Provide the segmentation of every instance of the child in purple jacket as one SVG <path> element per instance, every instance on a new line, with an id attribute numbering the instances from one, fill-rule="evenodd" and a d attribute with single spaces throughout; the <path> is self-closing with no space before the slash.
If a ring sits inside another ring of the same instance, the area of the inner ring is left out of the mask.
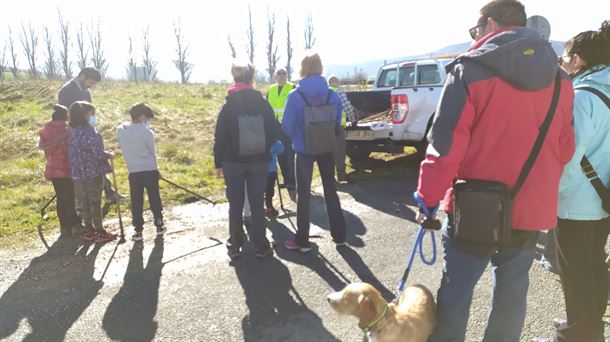
<path id="1" fill-rule="evenodd" d="M 87 232 L 83 239 L 97 243 L 104 243 L 116 239 L 116 234 L 109 233 L 104 230 L 102 224 L 102 211 L 101 206 L 104 175 L 112 171 L 107 159 L 114 158 L 114 154 L 104 150 L 102 137 L 95 130 L 95 107 L 90 103 L 83 101 L 77 101 L 69 107 L 70 116 L 69 125 L 73 129 L 68 141 L 69 161 L 71 176 L 75 186 L 75 195 L 80 207 L 84 224 Z"/>

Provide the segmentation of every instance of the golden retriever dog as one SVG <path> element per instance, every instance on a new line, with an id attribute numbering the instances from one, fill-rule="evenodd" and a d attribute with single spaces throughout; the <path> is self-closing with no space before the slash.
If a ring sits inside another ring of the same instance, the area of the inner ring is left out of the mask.
<path id="1" fill-rule="evenodd" d="M 333 310 L 342 315 L 351 315 L 359 319 L 359 326 L 373 341 L 384 342 L 425 342 L 431 334 L 436 323 L 436 304 L 432 293 L 422 285 L 408 286 L 401 295 L 397 303 L 387 303 L 378 290 L 368 283 L 354 283 L 345 287 L 342 291 L 332 293 L 326 297 Z"/>

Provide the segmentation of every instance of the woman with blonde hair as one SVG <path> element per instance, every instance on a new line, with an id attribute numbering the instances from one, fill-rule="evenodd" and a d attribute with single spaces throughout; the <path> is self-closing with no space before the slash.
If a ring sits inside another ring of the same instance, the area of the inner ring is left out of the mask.
<path id="1" fill-rule="evenodd" d="M 327 82 L 322 76 L 323 70 L 322 61 L 317 53 L 308 51 L 302 60 L 300 72 L 301 80 L 296 88 L 288 96 L 283 119 L 283 130 L 291 139 L 293 148 L 296 154 L 297 214 L 297 233 L 294 240 L 285 241 L 285 248 L 292 250 L 298 250 L 304 253 L 312 249 L 309 241 L 311 185 L 314 161 L 318 164 L 323 185 L 324 193 L 333 241 L 338 246 L 346 246 L 346 232 L 345 221 L 336 189 L 334 172 L 335 166 L 334 153 L 337 130 L 341 124 L 342 106 L 336 93 L 329 89 Z"/>

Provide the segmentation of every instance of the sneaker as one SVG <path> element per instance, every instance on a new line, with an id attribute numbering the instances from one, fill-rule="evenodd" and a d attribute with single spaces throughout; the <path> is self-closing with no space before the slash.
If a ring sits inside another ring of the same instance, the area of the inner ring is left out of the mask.
<path id="1" fill-rule="evenodd" d="M 96 239 L 97 235 L 98 234 L 94 231 L 90 230 L 91 231 L 86 231 L 88 232 L 84 235 L 83 239 L 87 241 L 92 241 Z"/>
<path id="2" fill-rule="evenodd" d="M 293 240 L 288 240 L 284 242 L 284 247 L 289 250 L 298 250 L 303 253 L 307 253 L 307 252 L 311 251 L 312 248 L 310 247 L 304 247 L 299 245 Z"/>
<path id="3" fill-rule="evenodd" d="M 132 236 L 132 241 L 138 242 L 139 241 L 143 241 L 143 236 L 142 232 L 135 232 Z"/>
<path id="4" fill-rule="evenodd" d="M 115 193 L 114 196 L 107 196 L 106 199 L 106 204 L 113 204 L 117 202 L 117 201 L 121 201 L 127 198 L 128 198 L 128 196 L 123 194 Z"/>
<path id="5" fill-rule="evenodd" d="M 267 217 L 276 217 L 280 214 L 279 213 L 275 208 L 271 207 L 265 209 L 265 213 Z"/>
<path id="6" fill-rule="evenodd" d="M 560 329 L 562 326 L 567 325 L 567 321 L 565 318 L 559 317 L 555 317 L 557 318 L 553 318 L 552 322 L 554 327 L 557 329 Z"/>
<path id="7" fill-rule="evenodd" d="M 103 231 L 99 233 L 98 232 L 97 236 L 94 241 L 96 244 L 100 244 L 115 240 L 117 236 L 118 235 L 110 233 Z"/>
<path id="8" fill-rule="evenodd" d="M 227 247 L 227 251 L 228 255 L 232 260 L 237 258 L 241 257 L 241 252 L 239 247 Z"/>
<path id="9" fill-rule="evenodd" d="M 273 248 L 270 246 L 266 247 L 268 248 L 261 249 L 257 249 L 256 252 L 256 257 L 260 259 L 261 259 L 274 254 Z"/>

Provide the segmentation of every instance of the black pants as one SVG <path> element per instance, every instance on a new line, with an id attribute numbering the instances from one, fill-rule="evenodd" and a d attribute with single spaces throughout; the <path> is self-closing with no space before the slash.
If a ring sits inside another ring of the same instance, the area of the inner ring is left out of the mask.
<path id="1" fill-rule="evenodd" d="M 278 155 L 278 162 L 282 174 L 283 182 L 288 190 L 294 190 L 296 182 L 295 179 L 295 154 L 292 147 L 291 139 L 285 134 L 280 135 L 280 139 L 285 149 L 284 152 Z"/>
<path id="2" fill-rule="evenodd" d="M 558 226 L 555 232 L 557 244 L 557 251 L 560 268 L 560 276 L 565 299 L 568 324 L 557 331 L 557 339 L 562 342 L 567 341 L 574 342 L 604 341 L 604 324 L 602 320 L 606 307 L 608 296 L 608 268 L 605 262 L 605 249 L 610 223 L 610 217 L 603 220 L 591 221 L 559 220 Z"/>
<path id="3" fill-rule="evenodd" d="M 320 155 L 310 155 L 302 153 L 297 153 L 296 160 L 297 190 L 297 233 L 295 239 L 300 246 L 309 247 L 310 212 L 311 186 L 313 170 L 313 163 L 317 162 L 324 189 L 324 194 L 331 231 L 331 235 L 335 243 L 340 243 L 345 242 L 346 231 L 344 218 L 339 198 L 337 194 L 335 183 L 334 156 L 332 153 Z"/>
<path id="4" fill-rule="evenodd" d="M 77 216 L 75 208 L 75 194 L 73 181 L 69 178 L 51 179 L 55 191 L 57 203 L 56 207 L 61 229 L 62 232 L 70 230 L 73 226 L 78 224 L 80 220 Z"/>
<path id="5" fill-rule="evenodd" d="M 273 199 L 275 192 L 275 185 L 277 178 L 277 172 L 269 172 L 268 174 L 265 192 L 265 202 L 266 208 L 273 208 Z"/>
<path id="6" fill-rule="evenodd" d="M 153 213 L 155 224 L 158 226 L 157 222 L 162 222 L 163 218 L 162 213 L 162 206 L 159 189 L 159 172 L 155 170 L 153 171 L 147 171 L 130 173 L 128 177 L 130 188 L 132 223 L 137 233 L 138 232 L 142 232 L 144 223 L 143 214 L 144 188 L 146 190 L 148 197 L 150 208 Z"/>

